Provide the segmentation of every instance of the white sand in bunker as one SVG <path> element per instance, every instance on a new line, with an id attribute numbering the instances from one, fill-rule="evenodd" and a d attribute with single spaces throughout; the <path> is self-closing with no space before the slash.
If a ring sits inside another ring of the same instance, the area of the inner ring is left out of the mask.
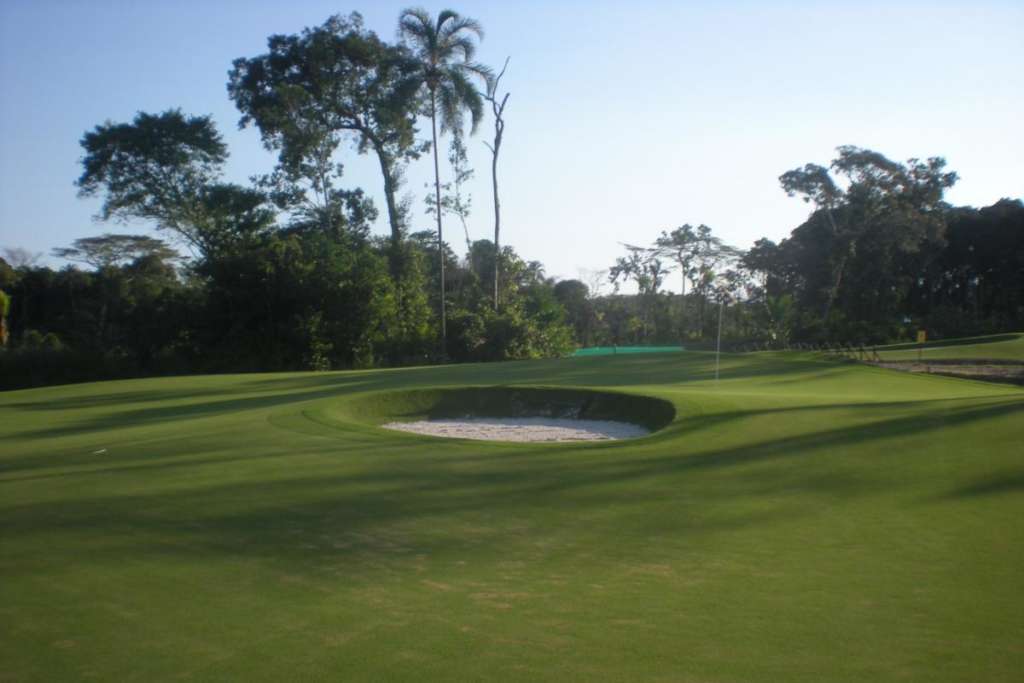
<path id="1" fill-rule="evenodd" d="M 440 437 L 517 442 L 547 442 L 611 440 L 635 438 L 647 435 L 650 431 L 635 424 L 613 421 L 528 417 L 515 418 L 470 418 L 427 420 L 411 422 L 394 422 L 382 425 L 384 428 Z"/>

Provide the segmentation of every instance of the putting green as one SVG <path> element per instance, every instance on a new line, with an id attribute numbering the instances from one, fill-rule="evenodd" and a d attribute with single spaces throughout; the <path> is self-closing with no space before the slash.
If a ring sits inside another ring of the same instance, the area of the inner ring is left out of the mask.
<path id="1" fill-rule="evenodd" d="M 1024 670 L 1024 448 L 1024 389 L 902 373 L 791 354 L 722 355 L 721 382 L 714 382 L 714 355 L 694 352 L 341 373 L 213 376 L 113 382 L 0 393 L 0 680 L 332 680 L 1012 681 Z M 398 411 L 430 412 L 451 389 L 513 385 L 646 396 L 669 403 L 672 413 L 658 432 L 632 441 L 540 445 L 433 439 L 378 428 Z"/>
<path id="2" fill-rule="evenodd" d="M 878 348 L 878 353 L 883 360 L 952 360 L 956 359 L 969 360 L 999 360 L 1024 362 L 1024 335 L 1019 332 L 987 336 L 935 341 L 920 345 L 910 343 L 893 345 Z"/>

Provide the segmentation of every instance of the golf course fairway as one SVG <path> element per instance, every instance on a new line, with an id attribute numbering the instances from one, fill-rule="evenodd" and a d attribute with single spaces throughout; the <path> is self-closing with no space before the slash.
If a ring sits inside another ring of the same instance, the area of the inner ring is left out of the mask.
<path id="1" fill-rule="evenodd" d="M 1024 670 L 1024 388 L 911 374 L 790 354 L 724 355 L 718 383 L 712 354 L 686 352 L 371 371 L 183 377 L 96 383 L 0 393 L 0 681 L 308 680 L 571 681 L 1019 681 Z M 443 439 L 380 429 L 381 422 L 418 411 L 415 398 L 443 388 L 511 386 L 579 389 L 646 396 L 669 403 L 675 413 L 646 438 L 592 443 L 517 444 Z"/>

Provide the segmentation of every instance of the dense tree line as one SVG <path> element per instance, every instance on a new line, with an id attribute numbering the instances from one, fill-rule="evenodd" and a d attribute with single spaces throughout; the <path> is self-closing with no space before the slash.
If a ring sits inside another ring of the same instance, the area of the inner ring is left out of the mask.
<path id="1" fill-rule="evenodd" d="M 621 300 L 614 296 L 569 308 L 571 321 L 578 333 L 601 343 L 701 343 L 716 335 L 718 318 L 711 310 L 719 306 L 725 338 L 781 346 L 791 343 L 876 343 L 909 340 L 921 329 L 938 338 L 1024 329 L 1024 204 L 1006 198 L 986 208 L 952 207 L 943 201 L 944 192 L 958 180 L 940 157 L 898 163 L 874 151 L 844 145 L 828 167 L 812 164 L 783 173 L 779 180 L 784 191 L 807 202 L 813 208 L 806 221 L 778 243 L 762 238 L 745 252 L 725 244 L 706 226 L 685 225 L 664 233 L 650 246 L 625 245 L 626 253 L 608 271 L 613 284 L 630 281 L 639 293 Z M 680 286 L 677 293 L 663 291 L 673 270 L 678 273 Z"/>
<path id="2" fill-rule="evenodd" d="M 211 119 L 173 109 L 97 126 L 84 134 L 80 195 L 101 199 L 100 220 L 154 224 L 168 238 L 106 233 L 54 249 L 54 254 L 75 264 L 59 270 L 38 266 L 31 254 L 14 248 L 0 264 L 0 365 L 3 387 L 148 374 L 350 368 L 455 361 L 482 361 L 564 355 L 577 346 L 680 343 L 698 348 L 721 333 L 728 340 L 784 345 L 794 341 L 897 341 L 923 328 L 940 337 L 1024 328 L 1024 204 L 1007 199 L 983 209 L 950 207 L 942 196 L 957 180 L 941 158 L 895 162 L 874 151 L 842 146 L 828 167 L 810 163 L 780 176 L 782 190 L 809 203 L 810 216 L 779 243 L 761 238 L 746 252 L 727 244 L 706 225 L 684 225 L 661 233 L 651 245 L 624 245 L 625 252 L 600 278 L 556 282 L 508 246 L 502 246 L 498 170 L 509 93 L 499 93 L 500 73 L 472 60 L 483 31 L 478 23 L 448 10 L 435 17 L 410 9 L 399 18 L 401 42 L 390 44 L 365 28 L 359 15 L 337 16 L 295 35 L 270 36 L 265 54 L 234 60 L 227 88 L 241 115 L 239 126 L 257 128 L 266 147 L 277 154 L 276 166 L 246 186 L 222 180 L 229 151 Z M 487 114 L 490 104 L 494 240 L 473 240 L 465 226 L 471 203 L 462 186 L 470 176 L 464 144 Z M 389 232 L 385 238 L 370 235 L 379 211 L 361 189 L 344 186 L 342 158 L 346 153 L 371 154 L 378 160 Z M 409 200 L 402 195 L 405 169 L 425 156 L 433 163 L 434 183 L 426 204 L 435 229 L 415 231 Z M 443 235 L 445 217 L 459 219 L 465 232 L 465 252 L 459 256 Z M 447 135 L 449 153 L 442 183 L 440 144 Z M 418 128 L 429 122 L 429 140 Z"/>
<path id="3" fill-rule="evenodd" d="M 602 279 L 551 281 L 540 263 L 523 261 L 508 245 L 500 251 L 502 309 L 493 308 L 494 244 L 488 240 L 471 241 L 462 259 L 446 244 L 439 254 L 435 231 L 414 232 L 402 240 L 403 277 L 396 282 L 390 268 L 395 251 L 390 239 L 369 236 L 372 207 L 353 200 L 334 232 L 299 221 L 282 228 L 273 222 L 273 213 L 224 211 L 203 243 L 202 256 L 185 262 L 162 240 L 140 235 L 106 235 L 81 239 L 54 252 L 85 266 L 53 270 L 24 260 L 16 269 L 0 259 L 0 302 L 5 308 L 1 330 L 12 340 L 0 358 L 5 387 L 142 374 L 363 367 L 441 361 L 481 361 L 561 355 L 578 346 L 682 343 L 693 349 L 711 345 L 720 319 L 725 340 L 767 343 L 906 340 L 922 327 L 937 337 L 1017 330 L 1024 328 L 1024 204 L 1019 200 L 1004 200 L 983 209 L 943 207 L 932 229 L 907 236 L 908 223 L 882 223 L 858 233 L 856 251 L 839 240 L 820 208 L 778 244 L 762 238 L 744 253 L 724 243 L 706 226 L 685 225 L 664 233 L 649 247 L 630 245 Z M 443 256 L 448 276 L 449 333 L 446 358 L 437 353 L 440 264 Z M 604 292 L 601 285 L 630 282 L 636 293 Z M 422 317 L 409 317 L 412 296 L 419 295 Z M 838 265 L 845 258 L 843 277 L 836 288 Z M 678 291 L 667 291 L 668 281 L 678 282 Z"/>
<path id="4" fill-rule="evenodd" d="M 786 173 L 779 179 L 788 193 L 804 197 L 814 208 L 808 219 L 777 244 L 762 239 L 743 257 L 745 267 L 758 276 L 761 285 L 757 299 L 773 312 L 772 320 L 782 334 L 801 341 L 861 341 L 870 343 L 911 339 L 920 328 L 937 338 L 1024 329 L 1024 207 L 1020 200 L 1004 199 L 987 208 L 952 207 L 943 200 L 943 192 L 957 181 L 956 173 L 946 172 L 943 158 L 894 162 L 878 153 L 853 147 L 840 147 L 829 169 L 812 165 Z"/>
<path id="5" fill-rule="evenodd" d="M 436 314 L 415 328 L 402 316 L 388 262 L 390 245 L 385 240 L 316 231 L 276 229 L 241 246 L 209 255 L 181 269 L 162 241 L 140 236 L 112 235 L 78 241 L 73 248 L 100 262 L 92 248 L 103 249 L 108 240 L 144 242 L 136 254 L 117 260 L 106 260 L 96 269 L 32 267 L 13 268 L 0 261 L 0 290 L 9 293 L 12 344 L 0 357 L 5 387 L 109 377 L 204 372 L 348 368 L 438 362 Z M 502 249 L 502 310 L 494 312 L 488 277 L 493 266 L 491 242 L 476 241 L 469 259 L 459 259 L 446 248 L 450 321 L 447 360 L 480 361 L 560 355 L 573 349 L 572 332 L 563 322 L 564 313 L 554 294 L 554 285 L 535 264 L 524 262 L 509 246 Z M 434 291 L 439 276 L 433 232 L 413 234 L 408 241 L 408 269 L 425 291 Z M 437 307 L 432 299 L 423 305 Z"/>

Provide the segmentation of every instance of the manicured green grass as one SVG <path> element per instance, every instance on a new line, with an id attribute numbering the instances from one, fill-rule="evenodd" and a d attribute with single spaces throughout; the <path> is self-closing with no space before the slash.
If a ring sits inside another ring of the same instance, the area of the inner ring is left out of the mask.
<path id="1" fill-rule="evenodd" d="M 686 350 L 681 346 L 613 346 L 611 347 L 589 347 L 581 348 L 574 352 L 573 357 L 579 357 L 598 356 L 628 354 L 649 353 L 666 353 L 681 352 Z"/>
<path id="2" fill-rule="evenodd" d="M 955 359 L 978 360 L 983 359 L 1017 361 L 1024 362 L 1024 333 L 1009 333 L 982 337 L 962 338 L 929 342 L 920 346 L 920 359 L 925 360 L 950 360 Z M 917 360 L 919 356 L 919 344 L 899 344 L 878 348 L 879 354 L 883 360 Z"/>
<path id="3" fill-rule="evenodd" d="M 1024 389 L 775 354 L 723 355 L 721 383 L 714 383 L 713 354 L 684 353 L 347 373 L 219 376 L 99 383 L 0 394 L 0 680 L 226 680 L 889 681 L 1019 681 L 1024 662 Z M 589 387 L 664 398 L 675 406 L 676 420 L 650 437 L 617 443 L 542 445 L 452 441 L 377 429 L 383 392 L 503 384 Z"/>

